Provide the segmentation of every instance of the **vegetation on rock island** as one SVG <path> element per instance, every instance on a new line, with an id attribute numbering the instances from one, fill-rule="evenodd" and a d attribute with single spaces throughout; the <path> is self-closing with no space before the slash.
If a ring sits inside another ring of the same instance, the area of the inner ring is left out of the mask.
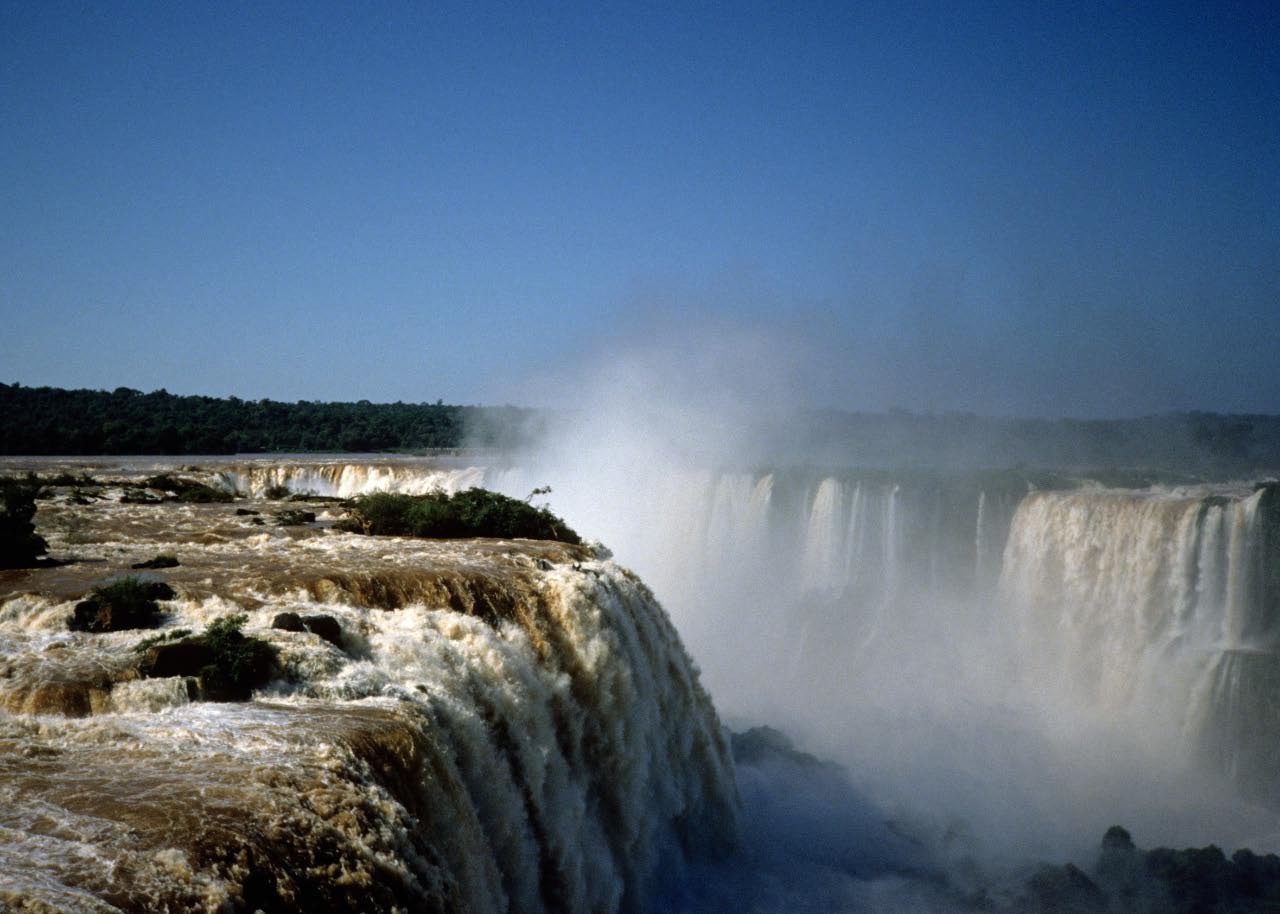
<path id="1" fill-rule="evenodd" d="M 185 676 L 199 679 L 199 696 L 211 701 L 244 701 L 250 698 L 253 690 L 269 682 L 277 668 L 275 649 L 267 641 L 244 635 L 241 629 L 247 620 L 246 614 L 236 614 L 218 619 L 209 625 L 202 634 L 174 639 L 149 639 L 136 648 L 144 655 L 138 670 L 145 677 Z"/>
<path id="2" fill-rule="evenodd" d="M 370 535 L 385 535 L 448 539 L 481 537 L 553 540 L 573 544 L 582 543 L 579 535 L 549 509 L 480 488 L 472 488 L 458 493 L 435 492 L 422 495 L 375 493 L 358 497 L 351 502 L 349 516 L 337 525 L 343 530 Z"/>
<path id="3" fill-rule="evenodd" d="M 152 628 L 160 623 L 162 612 L 157 601 L 173 599 L 175 594 L 172 588 L 163 582 L 149 581 L 131 575 L 95 587 L 86 599 L 77 604 L 67 626 L 74 631 L 100 633 L 133 629 Z"/>
<path id="4" fill-rule="evenodd" d="M 149 477 L 143 484 L 144 489 L 152 489 L 167 493 L 166 500 L 193 503 L 206 503 L 229 502 L 234 500 L 236 494 L 226 489 L 217 488 L 193 481 L 183 479 L 166 474 Z"/>

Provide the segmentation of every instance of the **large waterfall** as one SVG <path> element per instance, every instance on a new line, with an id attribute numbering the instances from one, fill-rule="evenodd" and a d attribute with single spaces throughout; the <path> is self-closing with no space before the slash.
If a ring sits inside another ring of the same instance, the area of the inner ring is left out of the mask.
<path id="1" fill-rule="evenodd" d="M 1280 670 L 1280 597 L 1274 582 L 1280 547 L 1274 536 L 1277 506 L 1274 487 L 1227 487 L 1134 492 L 1091 489 L 1030 494 L 1014 514 L 1001 580 L 1019 635 L 1026 675 L 1052 684 L 1058 699 L 1116 714 L 1156 717 L 1167 730 L 1166 745 L 1217 766 L 1250 788 L 1274 797 L 1280 771 L 1271 728 L 1280 700 L 1275 688 Z"/>
<path id="2" fill-rule="evenodd" d="M 106 480 L 87 501 L 72 487 L 39 507 L 39 531 L 68 566 L 0 574 L 0 908 L 96 912 L 140 910 L 698 911 L 738 906 L 767 892 L 764 910 L 814 909 L 949 909 L 973 855 L 1010 862 L 1062 854 L 1119 820 L 1159 839 L 1274 844 L 1274 809 L 1280 801 L 1280 753 L 1270 735 L 1280 723 L 1280 488 L 1270 483 L 1127 489 L 1020 471 L 953 473 L 782 468 L 720 471 L 656 464 L 581 476 L 550 464 L 266 458 L 213 467 L 95 467 Z M 197 702 L 190 682 L 139 674 L 138 633 L 76 634 L 65 627 L 76 600 L 99 582 L 159 553 L 178 555 L 180 565 L 158 573 L 177 590 L 159 634 L 200 629 L 235 611 L 279 652 L 279 675 L 244 705 Z M 671 611 L 603 548 L 520 541 L 394 541 L 337 532 L 338 499 L 378 491 L 457 491 L 477 484 L 536 499 L 548 483 L 555 510 L 626 558 Z M 126 499 L 159 470 L 247 495 L 234 505 Z M 847 763 L 853 781 L 767 734 L 730 742 L 702 682 L 731 727 L 781 723 L 813 750 Z M 329 616 L 341 633 L 335 641 L 272 627 L 278 612 Z M 284 527 L 293 497 L 308 502 L 314 523 Z"/>
<path id="3" fill-rule="evenodd" d="M 1280 548 L 1275 487 L 1236 485 L 1118 489 L 1056 476 L 1008 471 L 957 473 L 786 470 L 713 472 L 670 467 L 584 483 L 552 466 L 417 468 L 408 465 L 304 467 L 271 464 L 228 469 L 222 478 L 252 493 L 272 484 L 329 494 L 485 484 L 517 496 L 552 481 L 556 508 L 624 554 L 665 599 L 720 703 L 730 714 L 803 713 L 838 687 L 864 705 L 922 703 L 931 689 L 964 694 L 966 680 L 982 679 L 983 697 L 1022 702 L 1053 718 L 1132 719 L 1154 752 L 1175 756 L 1179 765 L 1220 770 L 1259 795 L 1276 796 L 1279 755 L 1261 734 L 1280 711 L 1277 641 Z"/>

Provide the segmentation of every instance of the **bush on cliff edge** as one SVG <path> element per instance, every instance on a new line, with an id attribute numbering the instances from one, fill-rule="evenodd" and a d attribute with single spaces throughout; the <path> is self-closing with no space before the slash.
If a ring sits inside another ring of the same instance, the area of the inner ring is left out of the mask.
<path id="1" fill-rule="evenodd" d="M 423 495 L 376 493 L 358 497 L 350 504 L 350 516 L 338 525 L 342 530 L 372 535 L 389 535 L 447 539 L 480 537 L 540 539 L 579 544 L 582 539 L 564 521 L 546 508 L 480 488 L 473 488 L 451 495 L 444 492 L 434 492 Z"/>

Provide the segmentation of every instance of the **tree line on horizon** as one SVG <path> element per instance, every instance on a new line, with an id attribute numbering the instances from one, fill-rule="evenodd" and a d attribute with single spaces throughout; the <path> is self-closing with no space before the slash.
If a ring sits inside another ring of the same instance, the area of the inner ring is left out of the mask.
<path id="1" fill-rule="evenodd" d="M 149 393 L 123 387 L 110 392 L 0 384 L 0 453 L 8 455 L 140 455 L 221 454 L 296 451 L 387 451 L 502 446 L 505 428 L 520 428 L 530 411 L 514 408 L 401 403 L 280 401 L 174 395 L 162 389 Z"/>
<path id="2" fill-rule="evenodd" d="M 124 387 L 109 391 L 26 386 L 0 383 L 0 454 L 42 456 L 231 454 L 236 453 L 413 451 L 467 447 L 512 448 L 536 441 L 573 414 L 528 408 L 402 403 L 283 401 L 172 395 L 163 389 L 147 393 Z M 782 465 L 964 468 L 968 467 L 1157 468 L 1205 478 L 1280 471 L 1280 416 L 1184 412 L 1128 419 L 1046 419 L 987 417 L 970 413 L 856 412 L 828 409 L 758 417 L 752 446 L 728 457 L 746 465 Z M 654 429 L 655 453 L 662 452 L 661 429 Z"/>

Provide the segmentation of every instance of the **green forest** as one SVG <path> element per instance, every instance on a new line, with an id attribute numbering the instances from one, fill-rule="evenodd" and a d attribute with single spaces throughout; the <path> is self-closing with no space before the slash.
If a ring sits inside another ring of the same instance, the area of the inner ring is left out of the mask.
<path id="1" fill-rule="evenodd" d="M 181 454 L 218 454 L 296 451 L 388 451 L 503 446 L 507 430 L 524 428 L 534 412 L 510 407 L 455 406 L 442 404 L 289 402 L 173 395 L 162 389 L 149 393 L 122 387 L 110 392 L 0 384 L 0 453 L 8 455 Z"/>
<path id="2" fill-rule="evenodd" d="M 512 407 L 356 402 L 289 402 L 173 395 L 162 389 L 149 393 L 122 387 L 110 392 L 0 384 L 0 455 L 178 455 L 298 452 L 415 452 L 466 447 L 508 449 L 535 443 L 580 419 L 575 413 Z M 736 413 L 747 445 L 726 456 L 717 445 L 710 449 L 715 459 L 745 466 L 856 466 L 866 468 L 1149 468 L 1200 479 L 1280 473 L 1280 416 L 1192 412 L 1103 420 L 986 417 L 961 413 L 935 414 L 893 410 L 883 413 L 861 413 L 827 409 L 756 413 L 746 404 Z M 651 416 L 642 427 L 654 436 L 655 454 L 669 443 Z"/>

